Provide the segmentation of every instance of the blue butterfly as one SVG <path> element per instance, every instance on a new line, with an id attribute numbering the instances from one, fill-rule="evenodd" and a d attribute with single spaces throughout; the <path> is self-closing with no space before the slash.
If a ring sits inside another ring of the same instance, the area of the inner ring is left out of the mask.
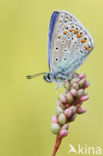
<path id="1" fill-rule="evenodd" d="M 65 11 L 54 11 L 51 18 L 50 23 L 48 37 L 48 58 L 49 72 L 47 73 L 43 73 L 31 75 L 27 76 L 28 79 L 30 79 L 40 75 L 44 75 L 43 78 L 48 82 L 61 82 L 69 80 L 71 75 L 73 74 L 75 70 L 83 64 L 87 57 L 90 53 L 94 47 L 94 44 L 93 39 L 90 34 L 77 18 L 73 15 L 72 14 Z"/>

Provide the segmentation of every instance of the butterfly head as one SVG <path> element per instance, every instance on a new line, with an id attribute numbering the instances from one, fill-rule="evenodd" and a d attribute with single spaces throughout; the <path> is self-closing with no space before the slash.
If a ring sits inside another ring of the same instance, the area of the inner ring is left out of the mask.
<path id="1" fill-rule="evenodd" d="M 43 76 L 44 80 L 49 83 L 51 83 L 53 79 L 53 74 L 51 73 L 47 73 L 47 74 Z"/>

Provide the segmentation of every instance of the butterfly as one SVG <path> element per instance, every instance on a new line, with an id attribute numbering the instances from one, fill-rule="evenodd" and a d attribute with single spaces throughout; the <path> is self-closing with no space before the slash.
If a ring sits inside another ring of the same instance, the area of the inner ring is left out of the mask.
<path id="1" fill-rule="evenodd" d="M 94 42 L 92 37 L 88 31 L 86 29 L 76 17 L 70 13 L 65 11 L 54 11 L 51 17 L 49 28 L 48 39 L 48 58 L 49 72 L 47 73 L 41 73 L 32 75 L 28 75 L 27 78 L 30 79 L 36 77 L 40 75 L 44 75 L 43 78 L 48 82 L 61 82 L 66 81 L 70 79 L 70 75 L 72 75 L 76 69 L 82 65 L 94 47 Z"/>

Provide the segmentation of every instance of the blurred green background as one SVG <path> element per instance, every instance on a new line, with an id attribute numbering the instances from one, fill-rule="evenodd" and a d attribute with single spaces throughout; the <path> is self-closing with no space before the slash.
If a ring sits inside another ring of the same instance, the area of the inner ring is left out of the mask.
<path id="1" fill-rule="evenodd" d="M 47 39 L 49 23 L 51 15 L 54 10 L 65 10 L 75 15 L 85 26 L 93 36 L 95 43 L 95 48 L 92 52 L 83 66 L 77 71 L 80 73 L 85 72 L 87 75 L 87 79 L 91 82 L 91 86 L 87 89 L 89 93 L 90 100 L 84 103 L 84 107 L 87 109 L 87 113 L 77 118 L 70 126 L 69 135 L 64 139 L 56 156 L 69 156 L 68 152 L 70 143 L 76 147 L 80 144 L 83 146 L 86 144 L 89 146 L 99 146 L 103 147 L 103 101 L 102 97 L 103 93 L 103 22 L 103 0 L 85 0 L 87 1 L 79 0 L 30 0 L 1 0 L 0 3 L 0 84 L 0 152 L 0 156 L 35 156 L 33 155 L 42 156 L 50 156 L 52 152 L 55 141 L 55 136 L 50 132 L 51 124 L 51 116 L 55 113 L 55 109 L 57 96 L 55 92 L 55 84 L 48 84 L 41 77 L 31 80 L 26 80 L 25 75 L 48 71 L 47 54 Z"/>

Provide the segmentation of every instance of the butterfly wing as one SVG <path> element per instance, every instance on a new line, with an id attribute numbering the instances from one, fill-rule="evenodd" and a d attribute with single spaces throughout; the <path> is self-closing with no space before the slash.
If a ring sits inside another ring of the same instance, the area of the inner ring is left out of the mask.
<path id="1" fill-rule="evenodd" d="M 53 13 L 50 24 L 49 33 L 48 52 L 48 59 L 50 70 L 51 72 L 55 73 L 60 72 L 69 73 L 75 71 L 85 60 L 94 47 L 93 39 L 92 38 L 88 31 L 86 29 L 75 16 L 72 15 L 72 14 L 65 11 L 57 11 Z"/>

